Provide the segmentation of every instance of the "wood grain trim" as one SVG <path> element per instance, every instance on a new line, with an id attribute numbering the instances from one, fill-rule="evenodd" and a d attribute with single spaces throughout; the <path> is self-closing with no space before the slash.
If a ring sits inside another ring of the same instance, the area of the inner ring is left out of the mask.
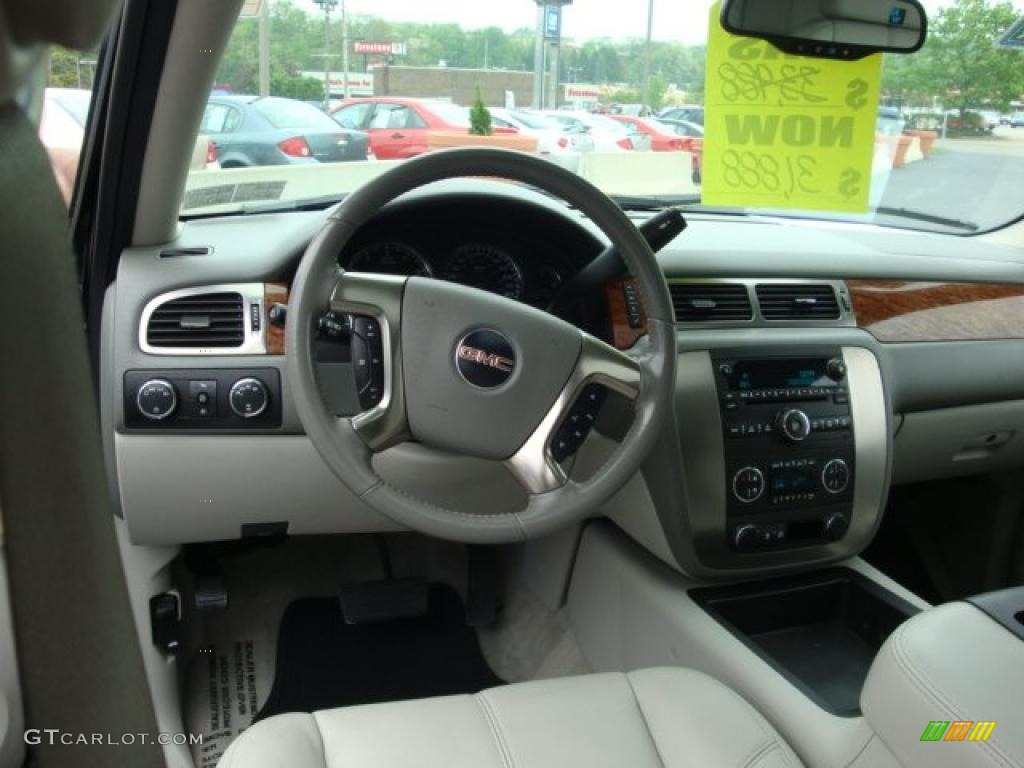
<path id="1" fill-rule="evenodd" d="M 631 347 L 643 336 L 647 334 L 647 319 L 641 295 L 641 322 L 639 327 L 631 327 L 629 320 L 623 286 L 628 283 L 635 284 L 633 278 L 609 282 L 606 286 L 606 298 L 608 305 L 610 321 L 610 333 L 613 345 L 619 349 L 627 349 Z M 641 294 L 637 288 L 638 297 Z"/>
<path id="2" fill-rule="evenodd" d="M 1024 284 L 948 283 L 896 281 L 886 280 L 851 280 L 848 285 L 858 324 L 881 341 L 890 342 L 976 340 L 1024 338 Z"/>
<path id="3" fill-rule="evenodd" d="M 283 355 L 285 351 L 284 327 L 271 324 L 268 319 L 269 308 L 276 303 L 287 304 L 289 296 L 289 286 L 284 283 L 265 283 L 264 288 L 264 315 L 263 320 L 266 330 L 266 347 L 268 355 Z"/>

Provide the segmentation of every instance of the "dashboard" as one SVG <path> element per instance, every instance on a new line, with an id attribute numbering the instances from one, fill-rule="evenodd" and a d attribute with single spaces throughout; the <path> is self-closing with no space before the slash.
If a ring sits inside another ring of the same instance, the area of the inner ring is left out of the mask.
<path id="1" fill-rule="evenodd" d="M 765 220 L 692 216 L 687 230 L 658 255 L 675 304 L 679 362 L 675 416 L 641 473 L 601 511 L 665 560 L 699 576 L 762 574 L 848 558 L 870 542 L 891 484 L 1024 467 L 1024 324 L 1021 252 L 1015 247 L 938 235 Z M 394 530 L 395 524 L 373 513 L 330 473 L 306 436 L 289 396 L 282 328 L 274 311 L 287 305 L 288 287 L 304 251 L 325 220 L 321 211 L 189 221 L 176 242 L 126 251 L 104 312 L 101 386 L 111 488 L 133 541 L 151 545 L 238 538 L 263 532 L 316 533 Z M 544 309 L 604 248 L 604 238 L 582 214 L 530 190 L 480 180 L 422 190 L 387 207 L 337 257 L 345 269 L 424 275 L 485 289 Z M 507 511 L 523 500 L 500 466 L 438 454 L 422 446 L 402 445 L 380 455 L 381 474 L 429 501 Z M 643 309 L 625 275 L 597 288 L 572 310 L 572 322 L 625 349 L 645 342 Z M 360 411 L 352 350 L 330 343 L 320 361 L 321 388 L 340 414 Z M 577 458 L 581 472 L 614 439 L 618 414 L 611 406 Z M 228 349 L 211 339 L 236 339 Z"/>

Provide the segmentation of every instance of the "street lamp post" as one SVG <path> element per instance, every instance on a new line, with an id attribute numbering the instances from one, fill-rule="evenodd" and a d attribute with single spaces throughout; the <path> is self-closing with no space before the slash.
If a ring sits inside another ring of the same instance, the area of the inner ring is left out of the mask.
<path id="1" fill-rule="evenodd" d="M 650 108 L 650 79 L 652 43 L 654 0 L 648 0 L 648 11 L 646 37 L 644 55 L 642 89 L 643 89 L 641 101 L 643 107 Z"/>
<path id="2" fill-rule="evenodd" d="M 331 98 L 330 71 L 330 13 L 333 8 L 337 7 L 339 0 L 313 0 L 320 6 L 324 13 L 324 35 L 325 39 L 324 62 L 324 83 L 325 107 L 329 109 Z"/>
<path id="3" fill-rule="evenodd" d="M 349 67 L 348 19 L 345 0 L 341 0 L 342 43 L 343 92 L 343 96 L 346 100 L 350 98 Z"/>

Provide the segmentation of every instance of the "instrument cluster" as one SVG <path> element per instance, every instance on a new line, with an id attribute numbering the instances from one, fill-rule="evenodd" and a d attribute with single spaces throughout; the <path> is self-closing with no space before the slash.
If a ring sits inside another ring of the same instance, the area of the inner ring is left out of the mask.
<path id="1" fill-rule="evenodd" d="M 378 239 L 357 244 L 340 257 L 341 267 L 351 271 L 435 278 L 487 291 L 508 298 L 546 308 L 565 278 L 562 272 L 540 255 L 535 255 L 525 244 L 514 242 L 497 242 L 481 238 L 469 238 L 458 242 L 429 244 L 425 246 L 398 239 Z"/>

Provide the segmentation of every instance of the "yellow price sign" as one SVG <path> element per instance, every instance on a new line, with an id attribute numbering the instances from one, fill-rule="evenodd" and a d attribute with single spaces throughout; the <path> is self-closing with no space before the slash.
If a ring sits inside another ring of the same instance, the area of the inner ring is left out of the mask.
<path id="1" fill-rule="evenodd" d="M 861 213 L 868 211 L 882 60 L 877 54 L 852 62 L 787 55 L 763 40 L 734 36 L 724 30 L 719 20 L 720 2 L 711 8 L 706 77 L 702 202 L 711 205 L 801 209 Z"/>

